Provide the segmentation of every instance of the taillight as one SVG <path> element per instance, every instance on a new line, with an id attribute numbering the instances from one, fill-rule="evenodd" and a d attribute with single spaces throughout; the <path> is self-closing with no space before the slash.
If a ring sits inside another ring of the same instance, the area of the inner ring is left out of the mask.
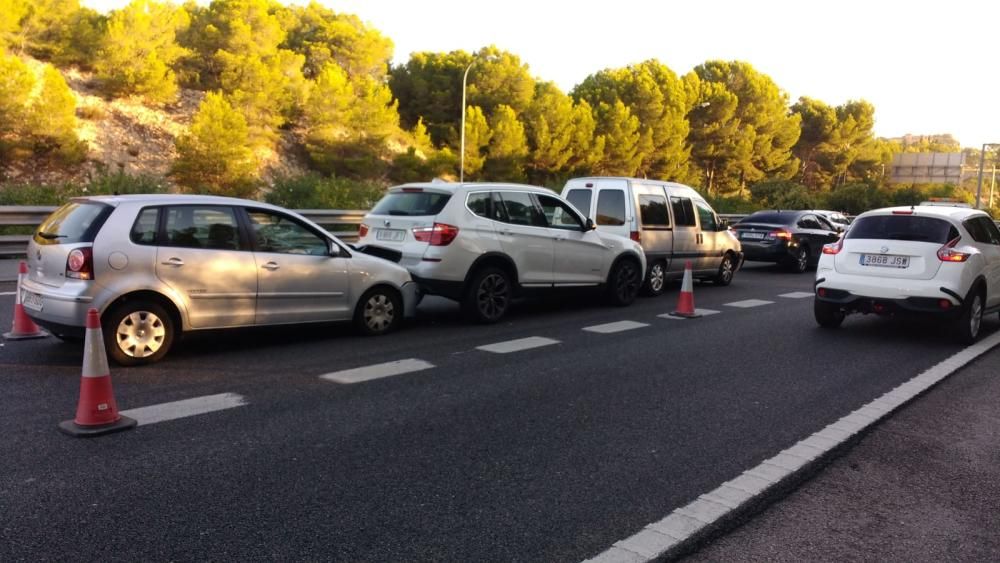
<path id="1" fill-rule="evenodd" d="M 792 240 L 792 234 L 790 231 L 783 229 L 777 229 L 767 234 L 766 238 L 771 239 L 780 239 L 788 241 Z"/>
<path id="2" fill-rule="evenodd" d="M 631 231 L 630 234 L 630 239 L 633 241 L 638 242 L 636 243 L 641 242 L 641 233 L 638 231 Z"/>
<path id="3" fill-rule="evenodd" d="M 73 249 L 68 255 L 65 274 L 67 278 L 86 280 L 92 280 L 94 276 L 93 259 L 92 248 L 88 247 Z"/>
<path id="4" fill-rule="evenodd" d="M 424 227 L 411 229 L 415 239 L 420 242 L 426 242 L 433 246 L 447 246 L 455 239 L 459 231 L 459 228 L 448 224 L 435 223 L 432 227 Z"/>
<path id="5" fill-rule="evenodd" d="M 844 239 L 840 238 L 837 242 L 824 245 L 822 248 L 822 254 L 835 255 L 842 251 Z"/>
<path id="6" fill-rule="evenodd" d="M 369 226 L 363 223 L 359 225 L 359 237 L 365 237 L 369 231 Z"/>
<path id="7" fill-rule="evenodd" d="M 971 254 L 955 251 L 954 248 L 962 238 L 959 236 L 948 242 L 937 251 L 938 259 L 944 262 L 965 262 Z"/>

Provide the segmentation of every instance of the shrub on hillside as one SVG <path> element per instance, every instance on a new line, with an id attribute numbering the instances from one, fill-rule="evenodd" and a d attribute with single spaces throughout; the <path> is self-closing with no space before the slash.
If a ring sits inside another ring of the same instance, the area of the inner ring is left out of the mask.
<path id="1" fill-rule="evenodd" d="M 304 175 L 283 177 L 276 179 L 270 192 L 264 198 L 269 203 L 292 209 L 369 209 L 380 199 L 384 192 L 384 187 L 374 182 L 332 177 L 325 177 L 315 173 L 309 173 Z"/>

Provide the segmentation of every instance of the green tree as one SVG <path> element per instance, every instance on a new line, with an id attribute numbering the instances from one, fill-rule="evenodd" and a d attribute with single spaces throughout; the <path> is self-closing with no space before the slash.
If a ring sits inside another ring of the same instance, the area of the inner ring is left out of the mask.
<path id="1" fill-rule="evenodd" d="M 697 101 L 692 107 L 688 116 L 691 127 L 688 139 L 691 146 L 692 165 L 701 179 L 698 183 L 711 195 L 721 191 L 731 191 L 731 189 L 718 190 L 720 184 L 728 188 L 728 179 L 740 176 L 740 164 L 749 161 L 753 150 L 752 137 L 745 130 L 749 127 L 742 124 L 736 116 L 738 101 L 736 95 L 729 91 L 724 84 L 702 81 L 693 73 L 685 77 Z"/>
<path id="2" fill-rule="evenodd" d="M 55 158 L 67 163 L 76 163 L 83 159 L 86 154 L 86 145 L 80 141 L 76 132 L 77 120 L 75 115 L 76 107 L 76 99 L 60 72 L 50 65 L 46 65 L 42 75 L 40 92 L 30 103 L 28 117 L 28 129 L 33 149 L 36 154 Z"/>
<path id="3" fill-rule="evenodd" d="M 560 91 L 552 82 L 541 82 L 536 84 L 535 95 L 530 106 L 523 115 L 524 126 L 530 150 L 527 165 L 532 180 L 542 183 L 565 170 L 573 157 L 573 147 L 575 127 L 573 99 Z"/>
<path id="4" fill-rule="evenodd" d="M 23 141 L 23 136 L 27 130 L 28 104 L 35 81 L 34 75 L 21 59 L 13 55 L 9 56 L 0 53 L 0 157 L 9 158 L 8 153 Z"/>
<path id="5" fill-rule="evenodd" d="M 640 165 L 644 156 L 642 152 L 644 134 L 638 119 L 621 100 L 617 100 L 612 104 L 601 102 L 596 111 L 597 115 L 595 133 L 604 138 L 604 151 L 599 161 L 594 164 L 594 172 L 604 175 L 634 176 Z"/>
<path id="6" fill-rule="evenodd" d="M 487 157 L 483 170 L 485 178 L 491 181 L 505 181 L 520 182 L 525 180 L 524 164 L 529 152 L 524 125 L 518 120 L 517 115 L 513 108 L 505 105 L 499 105 L 494 111 L 490 121 L 491 127 L 491 135 L 487 150 Z"/>
<path id="7" fill-rule="evenodd" d="M 388 72 L 388 62 L 392 58 L 393 42 L 376 30 L 368 27 L 356 16 L 348 14 L 339 14 L 316 2 L 311 2 L 305 6 L 291 6 L 292 23 L 283 47 L 305 56 L 304 75 L 310 78 L 317 76 L 328 63 L 335 63 L 345 70 L 349 77 L 367 77 L 381 81 Z"/>
<path id="8" fill-rule="evenodd" d="M 800 175 L 804 184 L 812 188 L 825 188 L 851 181 L 879 179 L 883 165 L 888 163 L 891 158 L 890 146 L 876 140 L 873 133 L 874 121 L 874 106 L 865 101 L 851 101 L 834 108 L 820 101 L 804 97 L 792 106 L 792 111 L 802 118 L 802 133 L 793 151 L 802 163 Z"/>
<path id="9" fill-rule="evenodd" d="M 9 46 L 16 44 L 18 34 L 21 28 L 21 21 L 27 15 L 29 8 L 26 0 L 0 0 L 0 53 Z"/>
<path id="10" fill-rule="evenodd" d="M 487 116 L 492 116 L 495 109 L 502 105 L 510 107 L 518 114 L 527 109 L 534 95 L 535 82 L 526 63 L 522 63 L 519 57 L 511 53 L 499 50 L 494 45 L 480 49 L 475 56 L 475 64 L 471 70 L 467 89 L 468 103 L 482 108 Z"/>
<path id="11" fill-rule="evenodd" d="M 256 191 L 257 165 L 250 139 L 248 126 L 243 115 L 232 106 L 221 93 L 209 93 L 201 103 L 193 118 L 189 131 L 177 139 L 176 148 L 178 156 L 170 173 L 185 191 L 240 197 L 251 197 Z"/>
<path id="12" fill-rule="evenodd" d="M 62 65 L 71 64 L 89 65 L 96 50 L 99 35 L 98 31 L 103 19 L 95 10 L 80 7 L 79 0 L 27 0 L 27 13 L 20 19 L 20 31 L 13 46 L 19 51 L 27 52 L 36 57 Z"/>
<path id="13" fill-rule="evenodd" d="M 176 33 L 189 25 L 190 21 L 184 9 L 148 0 L 133 0 L 128 6 L 112 13 L 108 22 L 99 54 L 94 66 L 96 76 L 103 84 L 105 91 L 113 95 L 141 95 L 153 103 L 169 102 L 175 100 L 178 90 L 177 79 L 171 67 L 187 52 L 176 43 Z"/>
<path id="14" fill-rule="evenodd" d="M 465 132 L 465 147 L 464 174 L 466 178 L 477 178 L 485 163 L 485 150 L 489 145 L 492 136 L 486 116 L 482 109 L 477 106 L 469 106 L 466 113 Z"/>

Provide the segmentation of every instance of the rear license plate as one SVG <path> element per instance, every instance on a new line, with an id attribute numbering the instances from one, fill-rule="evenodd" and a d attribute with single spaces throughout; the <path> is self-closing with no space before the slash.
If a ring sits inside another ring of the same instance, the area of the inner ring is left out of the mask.
<path id="1" fill-rule="evenodd" d="M 740 238 L 746 240 L 761 240 L 765 237 L 765 233 L 761 232 L 742 232 Z"/>
<path id="2" fill-rule="evenodd" d="M 404 230 L 394 229 L 376 229 L 376 239 L 378 240 L 399 242 L 404 240 L 405 232 Z"/>
<path id="3" fill-rule="evenodd" d="M 860 264 L 863 266 L 890 267 L 891 268 L 907 268 L 909 264 L 909 257 L 896 255 L 882 255 L 862 254 L 860 258 Z"/>
<path id="4" fill-rule="evenodd" d="M 21 301 L 23 307 L 39 312 L 43 310 L 43 303 L 41 295 L 26 290 L 22 290 Z"/>

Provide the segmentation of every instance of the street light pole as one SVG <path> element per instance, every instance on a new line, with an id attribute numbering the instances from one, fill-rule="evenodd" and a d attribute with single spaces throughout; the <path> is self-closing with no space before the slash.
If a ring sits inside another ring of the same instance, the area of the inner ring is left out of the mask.
<path id="1" fill-rule="evenodd" d="M 460 183 L 464 183 L 465 138 L 466 92 L 466 83 L 469 72 L 476 62 L 474 57 L 472 61 L 466 68 L 463 76 L 462 89 L 461 125 L 460 160 Z"/>

